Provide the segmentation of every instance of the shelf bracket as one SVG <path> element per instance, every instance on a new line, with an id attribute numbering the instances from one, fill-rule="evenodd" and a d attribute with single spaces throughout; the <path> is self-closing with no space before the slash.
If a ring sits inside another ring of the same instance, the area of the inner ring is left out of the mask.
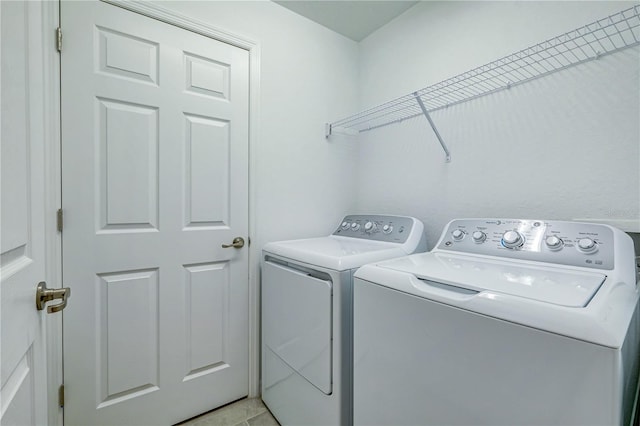
<path id="1" fill-rule="evenodd" d="M 441 146 L 445 153 L 446 157 L 445 161 L 450 163 L 451 157 L 450 152 L 447 147 L 438 131 L 427 110 L 421 98 L 417 92 L 413 92 L 413 94 L 424 115 L 429 123 L 439 142 Z"/>
<path id="2" fill-rule="evenodd" d="M 339 126 L 335 126 L 331 123 L 325 123 L 325 138 L 327 139 L 334 134 L 341 134 L 351 136 L 357 136 L 360 132 L 357 130 Z"/>

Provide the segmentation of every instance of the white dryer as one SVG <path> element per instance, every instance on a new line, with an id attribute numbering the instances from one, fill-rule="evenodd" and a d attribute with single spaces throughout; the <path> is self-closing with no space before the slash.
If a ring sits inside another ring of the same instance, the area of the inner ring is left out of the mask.
<path id="1" fill-rule="evenodd" d="M 640 324 L 633 244 L 628 235 L 607 225 L 540 220 L 471 219 L 450 221 L 435 248 L 430 252 L 361 267 L 354 277 L 354 425 L 631 425 L 634 405 L 637 398 Z"/>
<path id="2" fill-rule="evenodd" d="M 405 256 L 414 252 L 427 250 L 422 221 L 409 217 L 372 215 L 352 215 L 346 217 L 331 236 L 278 242 L 266 244 L 263 251 L 262 272 L 262 399 L 275 417 L 283 425 L 351 425 L 352 411 L 351 397 L 352 317 L 352 283 L 354 270 L 365 263 Z"/>

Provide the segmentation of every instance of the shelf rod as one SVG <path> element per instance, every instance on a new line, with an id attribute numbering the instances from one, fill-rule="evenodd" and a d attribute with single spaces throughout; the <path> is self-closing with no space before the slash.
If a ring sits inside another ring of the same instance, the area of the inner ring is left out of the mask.
<path id="1" fill-rule="evenodd" d="M 418 92 L 412 92 L 421 109 L 423 113 L 430 125 L 444 151 L 446 155 L 446 162 L 451 162 L 451 157 L 450 152 L 447 147 L 438 131 L 427 110 L 421 98 L 418 94 Z"/>

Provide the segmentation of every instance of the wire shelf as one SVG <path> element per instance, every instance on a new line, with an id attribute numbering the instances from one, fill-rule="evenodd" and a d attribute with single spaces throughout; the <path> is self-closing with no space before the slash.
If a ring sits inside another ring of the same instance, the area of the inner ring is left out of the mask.
<path id="1" fill-rule="evenodd" d="M 448 151 L 429 117 L 429 113 L 503 90 L 594 59 L 640 44 L 640 4 L 556 37 L 422 89 L 354 115 L 328 124 L 326 133 L 327 137 L 335 131 L 354 134 L 371 130 L 420 116 L 426 116 L 439 139 L 448 158 Z"/>

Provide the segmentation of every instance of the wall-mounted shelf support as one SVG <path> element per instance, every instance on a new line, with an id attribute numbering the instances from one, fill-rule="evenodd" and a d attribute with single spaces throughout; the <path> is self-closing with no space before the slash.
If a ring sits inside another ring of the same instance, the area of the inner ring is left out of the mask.
<path id="1" fill-rule="evenodd" d="M 433 112 L 516 86 L 580 64 L 586 63 L 640 44 L 640 4 L 632 7 L 494 61 L 354 115 L 327 124 L 324 135 L 328 138 L 334 133 L 358 134 L 421 116 L 426 116 L 450 162 L 450 154 L 430 116 Z"/>
<path id="2" fill-rule="evenodd" d="M 427 110 L 423 102 L 418 93 L 419 92 L 414 92 L 413 94 L 423 113 L 430 125 L 445 153 L 446 157 L 445 161 L 450 163 L 451 159 L 450 152 L 447 147 L 442 138 L 436 127 Z"/>

